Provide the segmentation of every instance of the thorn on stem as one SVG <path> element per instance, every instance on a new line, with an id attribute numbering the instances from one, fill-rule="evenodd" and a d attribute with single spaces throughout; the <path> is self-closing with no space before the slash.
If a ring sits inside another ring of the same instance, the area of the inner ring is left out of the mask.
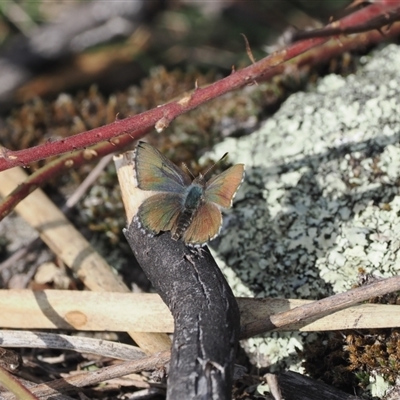
<path id="1" fill-rule="evenodd" d="M 245 34 L 241 33 L 241 34 L 244 38 L 246 46 L 246 52 L 249 58 L 252 62 L 254 64 L 256 62 L 251 50 L 251 48 L 248 41 L 247 36 L 246 38 Z"/>

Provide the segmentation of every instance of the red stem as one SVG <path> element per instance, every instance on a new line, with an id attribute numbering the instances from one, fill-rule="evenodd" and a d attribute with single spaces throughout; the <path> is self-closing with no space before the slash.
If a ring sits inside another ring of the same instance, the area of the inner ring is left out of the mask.
<path id="1" fill-rule="evenodd" d="M 18 186 L 0 202 L 0 221 L 10 213 L 15 207 L 21 201 L 37 188 L 43 186 L 48 180 L 53 179 L 57 176 L 63 174 L 67 170 L 73 168 L 77 168 L 82 165 L 95 161 L 104 156 L 122 149 L 132 142 L 132 136 L 125 134 L 109 142 L 100 143 L 86 150 L 81 150 L 58 158 L 33 173 L 22 183 Z M 143 136 L 148 132 L 145 130 L 136 131 L 137 138 Z"/>
<path id="2" fill-rule="evenodd" d="M 266 79 L 274 74 L 276 68 L 286 61 L 295 57 L 314 47 L 322 44 L 327 41 L 328 37 L 306 39 L 295 43 L 286 48 L 271 55 L 205 88 L 196 89 L 192 94 L 181 99 L 120 121 L 57 141 L 40 145 L 32 148 L 13 152 L 3 148 L 0 160 L 0 171 L 16 166 L 26 166 L 31 162 L 83 148 L 118 136 L 127 132 L 136 138 L 138 129 L 145 129 L 155 126 L 163 130 L 176 117 L 230 91 L 237 89 L 260 78 Z M 399 12 L 400 6 L 400 0 L 382 0 L 372 4 L 328 25 L 327 29 L 340 25 L 343 29 L 367 23 L 377 16 Z"/>

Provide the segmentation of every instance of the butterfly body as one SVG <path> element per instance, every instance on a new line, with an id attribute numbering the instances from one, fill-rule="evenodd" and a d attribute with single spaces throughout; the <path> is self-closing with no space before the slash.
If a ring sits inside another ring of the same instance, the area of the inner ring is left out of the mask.
<path id="1" fill-rule="evenodd" d="M 243 178 L 244 172 L 244 164 L 235 165 L 222 173 L 207 181 L 202 174 L 193 180 L 152 146 L 143 142 L 139 142 L 134 158 L 134 171 L 137 187 L 142 190 L 154 192 L 140 205 L 136 217 L 137 222 L 143 230 L 151 235 L 155 235 L 163 231 L 171 231 L 171 235 L 174 240 L 181 240 L 192 246 L 201 246 L 218 235 L 222 222 L 221 208 L 230 208 L 232 200 Z"/>
<path id="2" fill-rule="evenodd" d="M 187 189 L 187 191 L 182 209 L 175 226 L 172 230 L 172 239 L 179 240 L 187 229 L 193 220 L 197 211 L 200 207 L 204 201 L 205 184 L 196 183 L 197 177 Z"/>

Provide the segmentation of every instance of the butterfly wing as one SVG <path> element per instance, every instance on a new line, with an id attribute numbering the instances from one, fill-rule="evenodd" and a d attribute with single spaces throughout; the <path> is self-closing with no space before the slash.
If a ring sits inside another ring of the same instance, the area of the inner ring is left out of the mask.
<path id="1" fill-rule="evenodd" d="M 137 186 L 143 190 L 165 192 L 182 193 L 183 188 L 191 184 L 191 180 L 187 174 L 186 174 L 163 155 L 159 151 L 149 144 L 144 142 L 139 142 L 136 148 L 134 159 L 134 169 Z"/>
<path id="2" fill-rule="evenodd" d="M 206 184 L 205 195 L 205 201 L 215 203 L 220 206 L 224 208 L 230 208 L 232 204 L 233 197 L 234 197 L 244 177 L 244 164 L 236 164 L 225 171 L 209 180 Z"/>
<path id="3" fill-rule="evenodd" d="M 209 203 L 203 203 L 197 211 L 191 223 L 182 236 L 182 240 L 187 244 L 195 246 L 200 246 L 211 240 L 217 236 L 220 230 L 222 223 L 222 215 L 219 209 L 215 204 Z"/>
<path id="4" fill-rule="evenodd" d="M 170 231 L 176 222 L 182 207 L 182 196 L 174 193 L 159 193 L 147 198 L 140 206 L 137 215 L 138 220 L 142 228 L 143 228 L 148 232 L 152 234 L 157 234 L 161 231 Z"/>

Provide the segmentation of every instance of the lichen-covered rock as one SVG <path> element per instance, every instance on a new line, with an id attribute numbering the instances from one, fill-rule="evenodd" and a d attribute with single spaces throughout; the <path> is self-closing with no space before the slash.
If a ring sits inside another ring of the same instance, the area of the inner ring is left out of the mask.
<path id="1" fill-rule="evenodd" d="M 225 227 L 220 238 L 211 244 L 218 258 L 231 268 L 229 274 L 235 294 L 244 295 L 315 299 L 350 289 L 357 281 L 359 270 L 386 277 L 399 273 L 400 225 L 400 143 L 400 47 L 390 45 L 361 60 L 362 64 L 356 74 L 345 77 L 330 75 L 322 79 L 306 93 L 302 92 L 290 96 L 276 114 L 267 120 L 259 130 L 246 137 L 226 140 L 214 149 L 215 158 L 228 150 L 231 163 L 242 162 L 246 164 L 246 179 L 235 200 L 234 208 L 225 219 Z M 275 340 L 270 335 L 254 353 L 255 360 L 260 353 L 268 356 L 268 365 L 294 352 L 288 334 L 274 334 Z"/>

